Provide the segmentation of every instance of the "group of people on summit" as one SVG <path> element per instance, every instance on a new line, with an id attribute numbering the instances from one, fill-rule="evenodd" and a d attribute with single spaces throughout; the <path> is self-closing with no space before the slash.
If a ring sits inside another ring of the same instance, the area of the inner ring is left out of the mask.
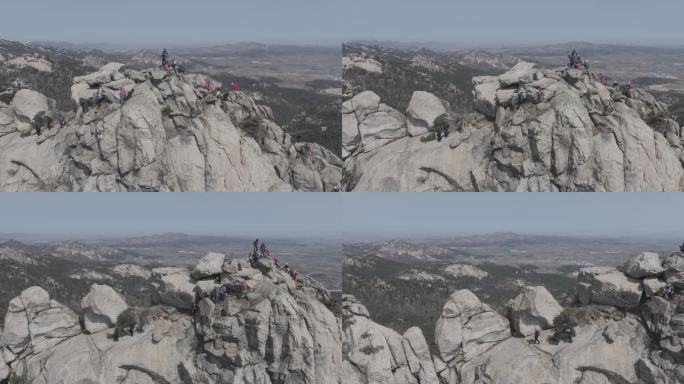
<path id="1" fill-rule="evenodd" d="M 223 301 L 229 294 L 234 293 L 243 299 L 247 298 L 248 287 L 244 280 L 240 280 L 235 283 L 222 283 L 222 277 L 220 273 L 212 277 L 218 283 L 211 292 L 204 292 L 196 291 L 192 306 L 192 315 L 195 320 L 199 311 L 199 302 L 204 298 L 208 298 L 217 304 Z M 290 268 L 287 263 L 282 267 L 280 265 L 280 260 L 275 256 L 271 255 L 269 247 L 263 242 L 256 239 L 253 243 L 253 250 L 250 254 L 248 262 L 252 268 L 257 268 L 257 263 L 260 259 L 269 258 L 273 260 L 275 267 L 281 268 L 296 282 L 299 280 L 299 273 L 295 270 Z"/>
<path id="2" fill-rule="evenodd" d="M 259 259 L 266 258 L 271 258 L 277 268 L 281 268 L 280 264 L 280 260 L 275 256 L 271 257 L 270 250 L 264 242 L 259 243 L 259 239 L 256 239 L 253 243 L 253 251 L 249 257 L 250 267 L 251 265 L 254 269 Z M 296 282 L 298 281 L 299 273 L 295 270 L 289 267 L 288 263 L 285 263 L 282 268 L 289 274 L 292 279 Z"/>

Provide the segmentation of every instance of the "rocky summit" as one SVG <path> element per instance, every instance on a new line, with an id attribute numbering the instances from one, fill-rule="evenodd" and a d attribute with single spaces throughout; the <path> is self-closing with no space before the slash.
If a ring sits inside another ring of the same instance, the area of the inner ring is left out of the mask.
<path id="1" fill-rule="evenodd" d="M 460 116 L 450 116 L 449 136 L 438 142 L 432 134 L 435 117 L 445 113 L 451 114 L 448 103 L 427 92 L 415 91 L 405 114 L 386 104 L 372 91 L 361 92 L 343 103 L 343 154 L 345 173 L 344 189 L 350 191 L 680 191 L 684 189 L 683 149 L 681 128 L 663 103 L 641 89 L 626 91 L 620 87 L 606 86 L 588 70 L 563 68 L 547 69 L 531 63 L 521 62 L 500 76 L 481 76 L 473 78 L 473 112 Z"/>
<path id="2" fill-rule="evenodd" d="M 150 273 L 160 291 L 163 304 L 150 307 L 129 306 L 112 287 L 94 284 L 81 302 L 81 314 L 77 313 L 55 301 L 42 287 L 30 287 L 11 300 L 0 334 L 0 383 L 22 383 L 51 384 L 63 383 L 198 384 L 202 383 L 247 384 L 342 384 L 341 324 L 334 312 L 337 304 L 333 303 L 328 292 L 308 276 L 297 281 L 270 259 L 259 260 L 253 268 L 247 259 L 229 259 L 214 252 L 203 259 L 192 274 L 187 268 L 168 267 L 155 269 Z"/>
<path id="3" fill-rule="evenodd" d="M 453 292 L 444 305 L 435 325 L 435 343 L 428 343 L 419 327 L 411 327 L 402 334 L 374 322 L 367 308 L 350 295 L 343 298 L 343 371 L 348 383 L 427 384 L 548 384 L 624 384 L 628 383 L 671 384 L 684 382 L 684 297 L 681 293 L 684 254 L 677 252 L 663 260 L 655 253 L 645 253 L 626 260 L 624 272 L 614 268 L 594 267 L 582 269 L 578 278 L 575 301 L 563 308 L 543 286 L 523 287 L 517 297 L 511 302 L 507 317 L 494 311 L 471 291 L 464 289 Z M 557 338 L 559 324 L 568 324 L 575 330 L 569 340 Z M 649 294 L 644 293 L 644 285 L 660 288 Z M 664 288 L 670 283 L 676 288 L 671 295 Z M 572 323 L 560 321 L 567 316 L 573 319 Z M 534 333 L 539 332 L 539 343 L 534 340 Z M 640 278 L 630 276 L 636 269 Z"/>
<path id="4" fill-rule="evenodd" d="M 294 142 L 289 134 L 274 122 L 271 110 L 240 90 L 217 96 L 214 92 L 222 85 L 213 79 L 208 86 L 206 76 L 154 69 L 138 71 L 130 69 L 119 63 L 108 63 L 94 73 L 74 78 L 70 96 L 78 110 L 65 114 L 65 125 L 61 127 L 55 101 L 35 91 L 23 89 L 17 92 L 9 104 L 0 102 L 0 191 L 332 191 L 340 187 L 342 161 L 333 153 L 317 144 Z M 39 136 L 35 128 L 36 120 L 43 130 Z M 52 128 L 47 129 L 47 117 L 52 117 Z M 100 103 L 93 102 L 96 94 L 103 96 Z"/>

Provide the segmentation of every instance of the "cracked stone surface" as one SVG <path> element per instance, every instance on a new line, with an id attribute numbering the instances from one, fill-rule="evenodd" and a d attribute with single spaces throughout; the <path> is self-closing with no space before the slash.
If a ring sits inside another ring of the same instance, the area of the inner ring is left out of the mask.
<path id="1" fill-rule="evenodd" d="M 474 112 L 463 116 L 463 130 L 451 127 L 449 136 L 440 142 L 425 140 L 435 116 L 445 111 L 445 102 L 421 90 L 414 93 L 405 115 L 384 104 L 372 91 L 361 92 L 343 103 L 343 154 L 345 174 L 344 190 L 365 192 L 492 191 L 681 191 L 684 187 L 684 168 L 680 159 L 684 158 L 681 127 L 673 118 L 665 105 L 643 90 L 634 89 L 628 97 L 619 91 L 603 85 L 589 72 L 567 68 L 544 69 L 523 61 L 501 76 L 473 77 Z M 524 103 L 519 106 L 513 101 L 518 91 L 524 92 Z"/>
<path id="2" fill-rule="evenodd" d="M 590 296 L 599 302 L 583 302 L 579 298 L 570 309 L 577 320 L 576 335 L 571 342 L 551 343 L 553 317 L 563 310 L 544 287 L 525 287 L 511 305 L 511 320 L 493 311 L 469 290 L 456 290 L 444 305 L 436 324 L 434 347 L 431 354 L 419 328 L 411 327 L 404 335 L 374 322 L 367 308 L 350 294 L 343 297 L 343 368 L 345 383 L 358 384 L 375 383 L 430 384 L 488 384 L 498 383 L 521 384 L 599 384 L 655 383 L 674 384 L 684 381 L 684 352 L 681 336 L 684 332 L 684 297 L 679 290 L 667 300 L 659 296 L 644 296 L 641 302 L 637 301 L 631 312 L 625 313 L 622 308 L 625 300 L 632 301 L 632 279 L 612 267 L 595 267 L 583 270 L 579 275 L 580 284 L 590 279 L 600 279 Z M 684 256 L 678 251 L 662 261 L 662 268 L 674 275 L 684 272 Z M 515 326 L 522 331 L 529 324 L 540 328 L 540 344 L 532 343 L 532 338 L 510 333 Z M 649 275 L 643 278 L 661 280 L 668 275 L 659 274 L 657 278 Z M 625 271 L 633 274 L 634 268 L 629 268 Z M 629 260 L 644 259 L 636 256 Z"/>
<path id="3" fill-rule="evenodd" d="M 47 291 L 39 287 L 30 287 L 11 300 L 0 340 L 0 382 L 9 376 L 22 378 L 36 384 L 71 383 L 171 384 L 182 383 L 252 383 L 269 384 L 292 383 L 317 384 L 342 384 L 341 323 L 329 308 L 332 304 L 329 293 L 308 276 L 295 282 L 286 271 L 274 264 L 262 263 L 261 269 L 252 269 L 247 259 L 222 259 L 222 283 L 229 287 L 239 287 L 242 281 L 249 288 L 244 296 L 231 290 L 223 301 L 213 302 L 207 297 L 201 300 L 196 318 L 183 308 L 166 305 L 149 308 L 133 307 L 143 326 L 131 336 L 124 329 L 115 342 L 111 320 L 123 307 L 117 294 L 107 286 L 94 285 L 82 302 L 85 315 L 97 313 L 108 320 L 94 325 L 107 327 L 93 334 L 81 329 L 77 314 L 51 299 Z M 184 275 L 193 294 L 186 298 L 192 303 L 194 292 L 216 287 L 214 277 L 193 279 L 188 268 L 157 268 L 151 273 L 162 278 L 160 290 L 174 289 L 164 277 Z M 426 345 L 415 344 L 419 359 L 430 360 Z M 173 303 L 184 298 L 175 295 Z"/>
<path id="4" fill-rule="evenodd" d="M 99 90 L 104 99 L 100 107 L 80 108 L 64 128 L 54 127 L 38 136 L 31 128 L 29 117 L 43 111 L 54 115 L 54 102 L 33 91 L 19 91 L 10 106 L 0 102 L 0 191 L 330 191 L 340 188 L 342 161 L 332 152 L 317 144 L 296 142 L 274 122 L 271 109 L 257 104 L 253 98 L 244 92 L 231 92 L 219 101 L 204 88 L 204 76 L 196 74 L 178 74 L 152 69 L 140 72 L 128 70 L 120 63 L 109 63 L 93 74 L 75 78 L 71 91 L 75 106 L 82 98 L 89 99 Z M 119 89 L 125 90 L 127 96 L 122 104 L 119 99 Z"/>

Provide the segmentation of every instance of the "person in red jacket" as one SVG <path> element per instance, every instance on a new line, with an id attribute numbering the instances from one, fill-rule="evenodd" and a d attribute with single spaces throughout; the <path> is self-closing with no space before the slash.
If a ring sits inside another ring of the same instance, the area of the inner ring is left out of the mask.
<path id="1" fill-rule="evenodd" d="M 238 86 L 240 85 L 234 82 L 231 82 L 231 89 L 236 92 L 241 90 L 240 86 Z"/>

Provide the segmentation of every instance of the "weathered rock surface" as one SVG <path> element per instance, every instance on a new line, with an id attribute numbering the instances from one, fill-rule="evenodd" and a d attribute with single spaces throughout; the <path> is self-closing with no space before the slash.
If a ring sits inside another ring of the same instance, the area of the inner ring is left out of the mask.
<path id="1" fill-rule="evenodd" d="M 202 258 L 195 267 L 192 273 L 192 277 L 195 279 L 198 279 L 206 277 L 210 277 L 221 273 L 225 258 L 225 255 L 220 253 L 210 252 Z"/>
<path id="2" fill-rule="evenodd" d="M 477 355 L 484 352 L 500 342 L 511 336 L 509 323 L 505 318 L 480 301 L 473 293 L 467 290 L 460 290 L 452 294 L 442 310 L 441 316 L 437 321 L 435 329 L 435 342 L 439 350 L 440 358 L 446 363 L 452 365 L 457 362 L 468 361 Z"/>
<path id="3" fill-rule="evenodd" d="M 549 292 L 544 287 L 540 286 L 533 287 L 525 286 L 513 301 L 511 308 L 511 318 L 513 329 L 519 334 L 525 336 L 533 335 L 536 329 L 542 330 L 552 328 L 554 319 L 562 312 L 562 308 Z"/>
<path id="4" fill-rule="evenodd" d="M 346 383 L 355 383 L 402 384 L 423 382 L 428 383 L 437 383 L 437 376 L 422 332 L 416 328 L 409 329 L 403 336 L 392 330 L 375 323 L 369 319 L 367 309 L 357 302 L 353 297 L 345 296 L 343 303 L 343 317 L 349 319 L 344 329 L 345 357 L 343 369 Z"/>
<path id="5" fill-rule="evenodd" d="M 579 281 L 577 289 L 586 292 L 586 297 L 590 303 L 619 307 L 623 307 L 624 305 L 635 306 L 639 304 L 643 292 L 643 288 L 640 280 L 627 276 L 613 267 L 591 267 L 581 269 L 578 276 Z"/>
<path id="6" fill-rule="evenodd" d="M 632 307 L 635 311 L 626 313 L 611 305 L 632 303 L 637 290 L 632 284 L 642 282 L 610 267 L 594 267 L 581 270 L 579 277 L 591 302 L 607 302 L 565 309 L 578 321 L 572 342 L 553 342 L 552 320 L 562 309 L 544 287 L 525 287 L 511 307 L 512 323 L 492 310 L 467 289 L 454 292 L 444 306 L 435 328 L 435 344 L 439 353 L 430 360 L 421 357 L 421 333 L 413 326 L 403 336 L 372 321 L 368 310 L 351 296 L 344 297 L 344 360 L 343 371 L 348 383 L 406 383 L 463 384 L 505 383 L 516 384 L 571 384 L 680 383 L 684 377 L 684 355 L 681 337 L 684 333 L 684 297 L 678 293 L 668 300 L 658 296 L 648 298 Z M 521 335 L 529 335 L 528 329 L 541 328 L 540 344 L 512 335 L 509 330 L 511 326 Z M 678 265 L 680 254 L 674 254 L 663 263 L 665 269 Z M 434 371 L 438 378 L 422 376 L 423 372 Z M 413 348 L 406 348 L 406 340 L 410 338 Z"/>
<path id="7" fill-rule="evenodd" d="M 423 91 L 415 91 L 411 98 L 406 113 L 408 123 L 406 128 L 410 136 L 417 136 L 426 133 L 434 126 L 434 122 L 437 117 L 448 112 L 444 102 L 431 93 Z"/>
<path id="8" fill-rule="evenodd" d="M 63 128 L 53 127 L 36 137 L 29 120 L 36 114 L 44 111 L 56 120 L 54 102 L 35 92 L 28 90 L 18 91 L 11 106 L 0 105 L 0 190 L 9 191 L 330 191 L 340 186 L 342 161 L 332 152 L 316 144 L 294 143 L 289 135 L 274 122 L 270 109 L 257 105 L 253 98 L 242 92 L 232 92 L 223 100 L 216 100 L 202 85 L 204 77 L 196 74 L 179 75 L 155 69 L 140 72 L 127 70 L 119 63 L 109 63 L 93 74 L 75 78 L 71 97 L 77 105 L 80 98 L 90 98 L 100 89 L 104 99 L 102 105 L 84 111 L 79 107 L 76 117 Z M 122 104 L 119 100 L 119 89 L 126 89 L 127 96 Z"/>
<path id="9" fill-rule="evenodd" d="M 308 284 L 306 288 L 296 285 L 285 271 L 276 266 L 266 275 L 251 268 L 246 260 L 226 260 L 221 277 L 223 283 L 230 287 L 244 280 L 249 288 L 246 296 L 230 290 L 225 298 L 218 301 L 206 297 L 200 300 L 196 323 L 190 314 L 169 306 L 133 309 L 140 326 L 131 336 L 125 328 L 118 333 L 118 339 L 110 332 L 85 333 L 81 331 L 76 314 L 52 300 L 43 288 L 31 287 L 11 301 L 0 343 L 0 381 L 10 378 L 38 384 L 79 383 L 163 384 L 174 383 L 234 383 L 273 384 L 280 383 L 339 384 L 343 383 L 342 370 L 341 334 L 339 320 L 328 308 L 335 305 L 319 298 L 329 296 L 326 292 L 310 295 L 316 284 Z M 87 320 L 90 312 L 112 321 L 113 294 L 104 292 L 108 287 L 95 285 L 82 302 Z M 207 280 L 194 280 L 185 268 L 157 268 L 152 273 L 165 284 L 171 284 L 177 279 L 179 293 L 183 284 L 188 284 L 193 295 L 187 298 L 190 305 L 194 300 L 194 288 Z M 415 361 L 431 361 L 426 342 L 421 343 L 415 330 L 407 337 L 415 351 Z M 225 272 L 234 266 L 235 273 Z M 173 299 L 180 302 L 182 298 L 178 295 Z"/>
<path id="10" fill-rule="evenodd" d="M 650 276 L 654 276 L 661 273 L 664 270 L 661 264 L 660 258 L 657 253 L 649 252 L 644 252 L 627 260 L 621 270 L 627 275 L 636 278 L 641 278 Z"/>
<path id="11" fill-rule="evenodd" d="M 394 112 L 391 118 L 360 121 L 358 115 L 365 116 L 365 109 L 357 104 L 359 96 L 373 101 L 372 105 L 382 105 L 381 100 L 368 90 L 345 102 L 342 115 L 346 126 L 343 141 L 346 175 L 345 190 L 354 191 L 663 191 L 681 191 L 684 186 L 684 168 L 679 159 L 683 156 L 682 130 L 663 104 L 644 91 L 635 89 L 630 99 L 614 89 L 603 86 L 593 75 L 583 70 L 538 68 L 532 64 L 521 62 L 501 76 L 474 77 L 474 112 L 464 116 L 462 132 L 452 128 L 449 137 L 440 141 L 421 141 L 434 115 L 444 110 L 444 103 L 432 95 L 416 92 L 416 101 L 404 118 Z M 367 149 L 359 150 L 362 137 L 381 128 L 385 132 L 397 132 L 396 136 L 373 142 Z M 525 102 L 518 107 L 513 99 L 518 91 L 523 92 Z M 402 121 L 407 121 L 407 135 L 400 135 Z"/>
<path id="12" fill-rule="evenodd" d="M 92 334 L 113 327 L 116 323 L 118 316 L 129 307 L 124 300 L 115 290 L 108 286 L 93 284 L 90 289 L 89 293 L 81 301 L 81 308 L 85 330 Z"/>
<path id="13" fill-rule="evenodd" d="M 152 273 L 148 270 L 138 265 L 134 264 L 121 264 L 116 266 L 112 269 L 112 273 L 119 276 L 126 278 L 127 277 L 138 277 L 144 279 L 148 279 L 151 277 Z"/>
<path id="14" fill-rule="evenodd" d="M 488 273 L 478 267 L 466 264 L 454 264 L 447 266 L 444 270 L 445 273 L 455 278 L 472 278 L 480 280 L 484 279 L 488 277 Z"/>

